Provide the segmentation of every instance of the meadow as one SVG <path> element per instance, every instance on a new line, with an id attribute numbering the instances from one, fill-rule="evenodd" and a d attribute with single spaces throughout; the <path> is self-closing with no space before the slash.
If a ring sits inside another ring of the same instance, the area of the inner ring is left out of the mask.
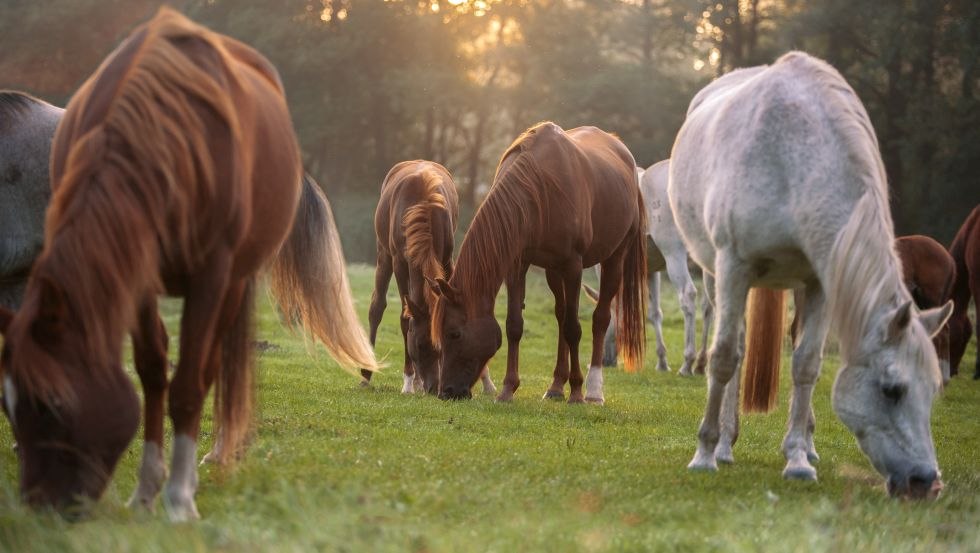
<path id="1" fill-rule="evenodd" d="M 263 294 L 256 338 L 260 341 L 257 434 L 242 462 L 234 470 L 202 466 L 197 499 L 202 521 L 172 525 L 159 505 L 154 513 L 131 513 L 124 505 L 135 486 L 141 437 L 124 454 L 110 487 L 89 517 L 73 524 L 52 513 L 30 511 L 17 498 L 17 465 L 7 419 L 0 423 L 0 550 L 13 552 L 216 551 L 888 551 L 980 551 L 980 423 L 980 383 L 970 380 L 977 345 L 972 343 L 963 364 L 968 374 L 955 378 L 933 408 L 933 434 L 946 489 L 935 503 L 895 501 L 830 408 L 830 391 L 839 360 L 828 353 L 815 397 L 819 482 L 810 483 L 783 481 L 780 445 L 785 428 L 790 384 L 787 349 L 777 412 L 743 417 L 735 464 L 712 474 L 687 472 L 705 396 L 705 380 L 654 371 L 653 332 L 648 326 L 648 356 L 643 372 L 606 371 L 606 406 L 572 405 L 541 400 L 554 366 L 556 325 L 552 313 L 552 299 L 541 273 L 533 271 L 528 280 L 520 389 L 513 404 L 499 404 L 478 392 L 471 402 L 444 402 L 432 397 L 400 395 L 402 353 L 397 321 L 397 297 L 392 284 L 376 350 L 389 364 L 367 390 L 320 351 L 285 330 Z M 663 309 L 672 369 L 679 368 L 684 325 L 672 290 L 665 285 Z M 373 281 L 373 266 L 355 265 L 349 268 L 357 304 L 364 322 Z M 169 299 L 163 306 L 168 327 L 176 334 L 180 303 Z M 502 380 L 505 358 L 502 350 L 490 364 L 494 382 Z M 209 407 L 198 453 L 204 454 L 212 439 Z M 582 300 L 583 342 L 589 338 L 590 310 Z M 498 320 L 503 320 L 503 293 L 498 299 Z"/>

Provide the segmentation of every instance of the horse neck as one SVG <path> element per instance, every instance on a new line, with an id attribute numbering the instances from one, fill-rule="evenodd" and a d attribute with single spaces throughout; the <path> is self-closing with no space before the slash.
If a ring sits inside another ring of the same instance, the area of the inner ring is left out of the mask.
<path id="1" fill-rule="evenodd" d="M 845 225 L 838 234 L 826 266 L 825 280 L 832 322 L 837 329 L 842 358 L 846 361 L 854 358 L 865 336 L 874 330 L 871 324 L 884 313 L 912 299 L 903 283 L 901 266 L 894 248 L 894 238 L 886 203 L 877 191 L 868 190 L 859 200 Z"/>
<path id="2" fill-rule="evenodd" d="M 531 237 L 533 228 L 528 211 L 530 207 L 527 202 L 512 193 L 501 193 L 499 185 L 479 209 L 462 243 L 451 281 L 466 299 L 468 313 L 492 311 L 494 300 L 508 272 L 516 269 L 525 246 Z"/>
<path id="3" fill-rule="evenodd" d="M 69 224 L 56 225 L 48 240 L 50 245 L 39 263 L 38 273 L 57 283 L 70 307 L 72 316 L 77 318 L 88 345 L 88 353 L 99 366 L 106 366 L 118 357 L 125 333 L 132 328 L 140 301 L 145 294 L 159 292 L 159 262 L 157 237 L 146 216 L 132 205 L 124 195 L 110 196 L 102 194 L 99 199 L 111 197 L 123 205 L 114 207 L 111 202 L 90 201 L 69 210 Z"/>
<path id="4" fill-rule="evenodd" d="M 452 219 L 444 197 L 440 194 L 437 198 L 430 198 L 426 201 L 407 210 L 403 220 L 407 254 L 409 265 L 409 297 L 418 305 L 426 304 L 431 309 L 437 298 L 426 282 L 426 278 L 432 279 L 447 278 L 451 272 L 451 266 L 444 266 L 443 259 L 448 258 L 452 247 Z"/>

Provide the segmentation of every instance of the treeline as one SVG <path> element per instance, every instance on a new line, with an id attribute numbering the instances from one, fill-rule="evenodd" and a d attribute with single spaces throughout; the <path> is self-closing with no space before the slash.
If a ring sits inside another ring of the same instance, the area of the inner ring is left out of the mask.
<path id="1" fill-rule="evenodd" d="M 980 202 L 980 3 L 973 0 L 444 0 L 187 0 L 173 3 L 196 20 L 257 47 L 275 63 L 283 77 L 306 164 L 332 197 L 349 259 L 373 261 L 372 219 L 380 179 L 397 160 L 429 158 L 449 166 L 460 186 L 466 219 L 489 184 L 500 153 L 518 133 L 537 121 L 551 119 L 566 128 L 590 123 L 619 134 L 643 166 L 667 157 L 691 96 L 713 77 L 732 68 L 770 62 L 789 49 L 805 49 L 838 67 L 864 100 L 876 128 L 893 192 L 893 210 L 899 234 L 928 233 L 947 243 L 972 206 Z M 151 15 L 159 1 L 55 0 L 43 3 L 7 0 L 0 21 L 0 86 L 26 89 L 61 104 L 133 25 Z"/>

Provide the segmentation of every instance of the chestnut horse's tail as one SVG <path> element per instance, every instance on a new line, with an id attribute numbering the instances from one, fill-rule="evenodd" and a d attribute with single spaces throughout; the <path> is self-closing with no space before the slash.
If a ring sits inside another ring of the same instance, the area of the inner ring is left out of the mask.
<path id="1" fill-rule="evenodd" d="M 275 259 L 271 271 L 271 291 L 290 328 L 301 327 L 305 333 L 322 342 L 337 362 L 345 369 L 353 373 L 358 368 L 377 370 L 379 366 L 369 341 L 355 311 L 339 236 L 327 198 L 309 175 L 304 175 L 300 202 L 291 232 Z"/>
<path id="2" fill-rule="evenodd" d="M 617 312 L 617 348 L 622 354 L 625 370 L 629 372 L 637 372 L 643 365 L 645 343 L 646 301 L 645 286 L 647 279 L 645 210 L 640 199 L 639 207 L 640 221 L 625 255 L 621 288 L 616 306 Z"/>
<path id="3" fill-rule="evenodd" d="M 247 281 L 242 297 L 238 314 L 222 339 L 222 357 L 218 375 L 215 382 L 214 409 L 215 423 L 220 432 L 213 450 L 216 457 L 207 459 L 223 464 L 235 459 L 247 440 L 251 427 L 254 398 L 254 374 L 252 338 L 254 329 L 255 277 L 251 276 Z"/>
<path id="4" fill-rule="evenodd" d="M 747 332 L 746 340 L 747 344 L 743 365 L 743 389 L 742 406 L 743 412 L 768 412 L 774 407 L 778 389 L 782 345 L 783 323 L 785 311 L 785 291 L 766 288 L 752 288 L 749 293 L 746 324 Z"/>

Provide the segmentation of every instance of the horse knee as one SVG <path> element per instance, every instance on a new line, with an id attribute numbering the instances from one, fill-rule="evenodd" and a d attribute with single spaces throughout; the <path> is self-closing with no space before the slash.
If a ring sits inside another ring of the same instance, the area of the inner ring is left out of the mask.
<path id="1" fill-rule="evenodd" d="M 376 320 L 380 319 L 387 306 L 386 296 L 375 293 L 372 296 L 369 312 L 369 316 L 371 320 Z"/>
<path id="2" fill-rule="evenodd" d="M 720 342 L 713 347 L 710 354 L 711 362 L 711 376 L 722 383 L 727 383 L 731 378 L 739 364 L 740 358 L 740 349 L 737 344 L 729 342 Z"/>

